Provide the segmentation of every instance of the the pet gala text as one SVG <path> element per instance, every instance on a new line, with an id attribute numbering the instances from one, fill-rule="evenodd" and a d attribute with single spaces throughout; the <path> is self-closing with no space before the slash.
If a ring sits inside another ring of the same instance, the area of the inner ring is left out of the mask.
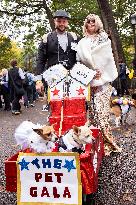
<path id="1" fill-rule="evenodd" d="M 40 182 L 43 176 L 46 183 L 51 182 L 58 183 L 62 183 L 62 179 L 63 173 L 54 173 L 55 177 L 56 175 L 56 179 L 54 182 L 53 178 L 52 173 L 44 173 L 46 174 L 39 173 L 35 173 L 35 178 L 36 182 Z M 51 194 L 49 191 L 47 187 L 45 187 L 47 186 L 43 187 L 40 194 L 41 194 L 41 197 L 51 197 L 52 193 L 54 198 L 60 198 L 61 196 L 60 197 L 59 191 L 57 187 L 52 187 Z M 30 194 L 32 197 L 36 197 L 38 196 L 37 187 L 32 187 L 34 186 L 30 187 Z M 69 189 L 68 187 L 64 187 L 64 190 L 63 195 L 62 197 L 67 198 L 65 197 L 70 198 L 71 198 L 71 194 Z"/>
<path id="2" fill-rule="evenodd" d="M 18 189 L 17 191 L 18 203 L 23 205 L 23 203 L 27 204 L 34 203 L 41 204 L 39 203 L 46 204 L 61 204 L 59 203 L 68 204 L 80 204 L 81 200 L 81 183 L 80 170 L 79 159 L 78 154 L 72 153 L 50 153 L 44 154 L 24 153 L 20 153 L 17 164 L 17 169 L 18 175 L 17 179 Z"/>

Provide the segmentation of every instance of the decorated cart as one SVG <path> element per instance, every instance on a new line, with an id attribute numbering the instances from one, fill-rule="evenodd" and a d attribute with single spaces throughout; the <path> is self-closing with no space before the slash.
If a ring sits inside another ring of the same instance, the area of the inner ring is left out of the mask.
<path id="1" fill-rule="evenodd" d="M 17 192 L 17 203 L 21 205 L 28 204 L 45 204 L 49 205 L 66 204 L 82 205 L 82 195 L 89 195 L 97 191 L 98 183 L 98 174 L 101 162 L 104 155 L 104 148 L 102 135 L 98 127 L 91 126 L 90 129 L 94 138 L 93 142 L 85 145 L 84 152 L 80 153 L 70 152 L 58 152 L 57 144 L 52 153 L 31 153 L 29 149 L 17 153 L 9 158 L 5 162 L 6 190 L 12 192 Z M 84 126 L 87 120 L 86 101 L 90 100 L 90 89 L 89 85 L 92 75 L 89 70 L 77 66 L 71 72 L 66 70 L 63 66 L 59 65 L 59 70 L 57 65 L 44 73 L 43 76 L 48 82 L 49 86 L 48 93 L 48 99 L 50 106 L 49 124 L 54 126 L 55 132 L 59 138 L 60 137 L 70 130 L 73 125 L 79 126 Z"/>

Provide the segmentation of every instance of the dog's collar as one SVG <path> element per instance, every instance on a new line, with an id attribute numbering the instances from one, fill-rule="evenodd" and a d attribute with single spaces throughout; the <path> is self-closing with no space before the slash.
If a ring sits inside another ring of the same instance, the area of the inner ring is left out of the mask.
<path id="1" fill-rule="evenodd" d="M 79 147 L 83 147 L 82 146 L 75 138 L 74 135 L 72 135 L 74 141 Z"/>

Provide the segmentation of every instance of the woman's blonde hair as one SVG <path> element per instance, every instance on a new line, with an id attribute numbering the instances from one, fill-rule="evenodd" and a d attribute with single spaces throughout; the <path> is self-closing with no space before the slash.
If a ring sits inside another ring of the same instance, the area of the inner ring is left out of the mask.
<path id="1" fill-rule="evenodd" d="M 87 33 L 88 23 L 93 22 L 95 23 L 95 31 L 96 33 L 100 33 L 103 32 L 103 24 L 99 16 L 94 14 L 89 14 L 86 18 L 84 22 L 83 29 L 83 33 L 85 37 L 88 33 L 88 31 Z"/>

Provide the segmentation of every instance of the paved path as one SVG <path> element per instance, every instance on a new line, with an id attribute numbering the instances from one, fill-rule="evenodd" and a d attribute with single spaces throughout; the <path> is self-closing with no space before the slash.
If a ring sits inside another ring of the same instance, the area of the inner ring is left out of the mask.
<path id="1" fill-rule="evenodd" d="M 35 107 L 25 109 L 23 105 L 22 108 L 22 114 L 15 116 L 16 115 L 12 115 L 12 113 L 7 111 L 0 111 L 0 157 L 0 205 L 15 205 L 16 203 L 16 195 L 17 194 L 8 192 L 8 193 L 3 189 L 5 189 L 5 185 L 4 166 L 4 160 L 10 156 L 11 156 L 17 152 L 17 148 L 15 148 L 16 143 L 13 135 L 16 127 L 22 122 L 25 120 L 29 120 L 33 122 L 34 123 L 46 124 L 47 120 L 46 121 L 48 113 L 46 112 L 42 112 L 42 106 L 44 103 L 42 99 L 40 99 L 35 103 Z"/>
<path id="2" fill-rule="evenodd" d="M 122 148 L 123 150 L 121 154 L 113 154 L 109 157 L 107 157 L 103 160 L 102 165 L 100 172 L 99 183 L 99 187 L 98 192 L 95 197 L 96 205 L 135 205 L 136 203 L 135 193 L 136 189 L 135 184 L 136 174 L 135 176 L 136 168 L 136 157 L 134 157 L 136 151 L 135 146 L 136 148 L 136 126 L 135 125 L 131 126 L 126 126 L 122 127 L 114 132 L 115 137 L 118 143 Z M 43 101 L 39 100 L 34 108 L 24 109 L 22 114 L 18 116 L 14 116 L 9 112 L 0 111 L 0 171 L 0 205 L 16 205 L 16 193 L 12 193 L 8 192 L 8 194 L 4 189 L 5 185 L 4 166 L 4 160 L 15 153 L 16 153 L 17 149 L 13 146 L 16 144 L 13 135 L 15 128 L 23 121 L 27 119 L 33 122 L 42 124 L 46 123 L 47 112 L 42 112 L 41 110 L 44 103 Z"/>

